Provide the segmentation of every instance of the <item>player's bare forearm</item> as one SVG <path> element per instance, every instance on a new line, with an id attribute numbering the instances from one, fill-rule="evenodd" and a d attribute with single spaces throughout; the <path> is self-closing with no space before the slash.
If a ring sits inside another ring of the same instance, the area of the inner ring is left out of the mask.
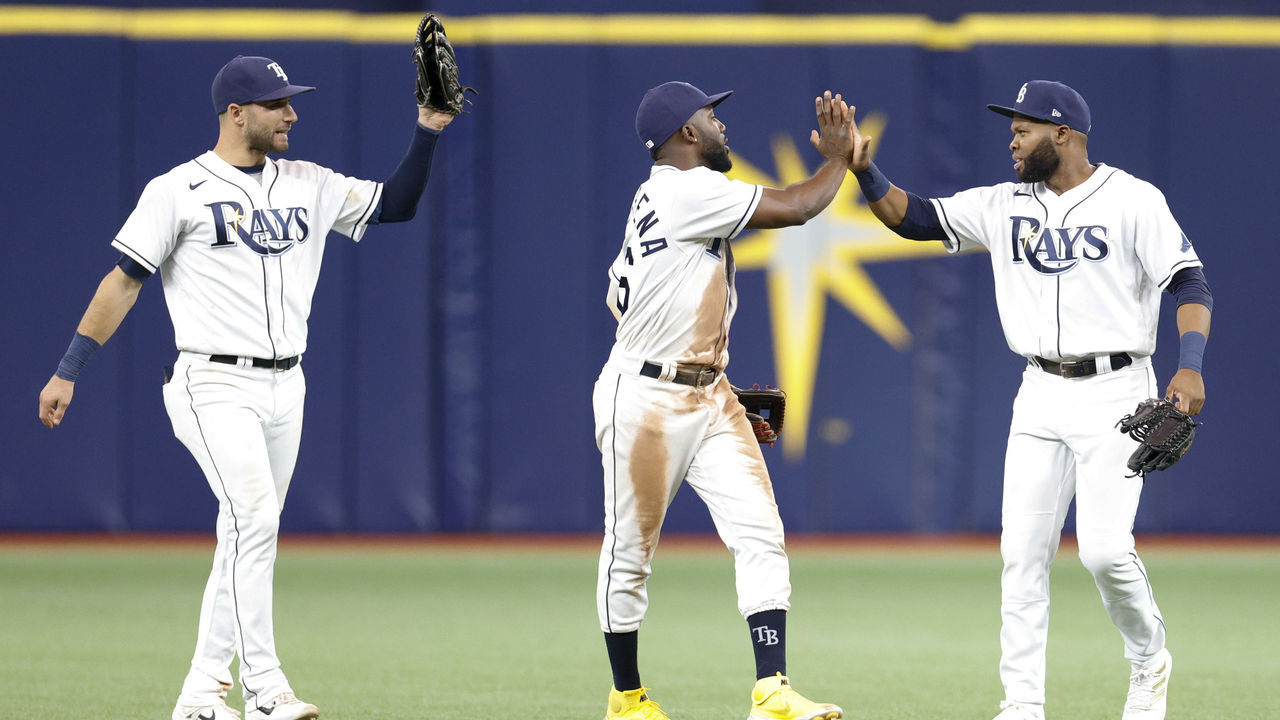
<path id="1" fill-rule="evenodd" d="M 762 197 L 746 227 L 750 229 L 767 229 L 801 225 L 816 216 L 830 204 L 846 176 L 844 159 L 833 158 L 825 161 L 811 178 L 791 185 L 783 189 L 765 188 Z"/>
<path id="2" fill-rule="evenodd" d="M 120 324 L 136 302 L 142 283 L 126 275 L 119 267 L 114 267 L 102 280 L 77 328 L 77 332 L 91 338 L 100 344 L 105 344 L 118 328 Z"/>
<path id="3" fill-rule="evenodd" d="M 1207 338 L 1209 334 L 1211 321 L 1211 311 L 1204 305 L 1197 303 L 1186 303 L 1177 308 L 1177 325 L 1180 336 L 1188 332 L 1199 332 Z"/>
<path id="4" fill-rule="evenodd" d="M 142 283 L 127 275 L 117 266 L 104 277 L 77 328 L 77 333 L 91 338 L 100 345 L 105 343 L 114 333 L 135 302 Z M 54 428 L 60 424 L 74 393 L 74 382 L 54 374 L 40 393 L 38 401 L 38 420 L 48 428 Z"/>
<path id="5" fill-rule="evenodd" d="M 1179 409 L 1192 415 L 1199 414 L 1205 401 L 1206 395 L 1202 374 L 1196 370 L 1184 367 L 1179 369 L 1172 378 L 1164 394 L 1167 399 L 1174 400 Z M 1197 303 L 1188 303 L 1179 306 L 1177 312 L 1177 323 L 1180 336 L 1190 332 L 1198 332 L 1207 338 L 1210 330 L 1211 312 L 1208 307 Z"/>
<path id="6" fill-rule="evenodd" d="M 440 131 L 452 122 L 455 116 L 450 114 L 425 107 L 418 107 L 418 122 L 429 129 L 436 131 Z"/>
<path id="7" fill-rule="evenodd" d="M 906 192 L 894 185 L 884 197 L 872 202 L 868 202 L 868 207 L 872 212 L 886 227 L 891 228 L 901 225 L 906 216 L 908 200 Z"/>

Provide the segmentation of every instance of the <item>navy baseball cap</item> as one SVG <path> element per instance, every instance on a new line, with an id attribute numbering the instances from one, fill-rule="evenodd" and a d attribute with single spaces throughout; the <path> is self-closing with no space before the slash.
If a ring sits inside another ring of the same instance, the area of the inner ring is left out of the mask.
<path id="1" fill-rule="evenodd" d="M 1013 107 L 1008 107 L 991 104 L 987 106 L 990 110 L 1009 117 L 1018 114 L 1058 125 L 1065 125 L 1076 131 L 1086 134 L 1091 130 L 1091 116 L 1090 111 L 1083 97 L 1073 89 L 1061 82 L 1041 80 L 1033 80 L 1022 84 Z"/>
<path id="2" fill-rule="evenodd" d="M 280 64 L 266 57 L 254 56 L 237 56 L 221 68 L 212 82 L 212 98 L 215 112 L 222 114 L 232 103 L 241 105 L 252 102 L 262 102 L 284 98 L 315 90 L 315 87 L 292 85 Z"/>
<path id="3" fill-rule="evenodd" d="M 662 144 L 684 125 L 694 113 L 702 107 L 717 105 L 733 93 L 729 90 L 709 96 L 689 83 L 674 81 L 649 89 L 644 95 L 637 109 L 635 123 L 637 135 L 646 148 L 652 150 Z"/>

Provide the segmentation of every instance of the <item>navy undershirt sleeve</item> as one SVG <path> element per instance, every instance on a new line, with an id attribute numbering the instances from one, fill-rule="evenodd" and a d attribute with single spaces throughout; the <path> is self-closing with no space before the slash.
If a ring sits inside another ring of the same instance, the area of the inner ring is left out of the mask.
<path id="1" fill-rule="evenodd" d="M 152 274 L 147 269 L 127 255 L 122 254 L 119 261 L 116 264 L 126 275 L 140 282 L 144 281 Z"/>
<path id="2" fill-rule="evenodd" d="M 391 176 L 386 180 L 378 207 L 368 224 L 399 222 L 410 220 L 415 216 L 418 204 L 427 184 L 433 153 L 440 133 L 417 123 L 412 141 L 405 156 Z"/>
<path id="3" fill-rule="evenodd" d="M 1212 311 L 1213 301 L 1211 291 L 1201 267 L 1192 267 L 1183 269 L 1175 273 L 1166 287 L 1166 291 L 1174 295 L 1178 306 L 1186 304 L 1202 304 Z"/>
<path id="4" fill-rule="evenodd" d="M 899 225 L 890 229 L 900 236 L 909 239 L 918 241 L 937 240 L 946 240 L 947 236 L 941 224 L 936 209 L 933 204 L 912 193 L 907 192 L 907 207 L 904 219 Z"/>

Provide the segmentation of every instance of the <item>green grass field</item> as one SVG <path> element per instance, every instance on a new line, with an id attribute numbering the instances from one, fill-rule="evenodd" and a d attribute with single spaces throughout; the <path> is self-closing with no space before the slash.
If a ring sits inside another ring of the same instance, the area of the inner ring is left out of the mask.
<path id="1" fill-rule="evenodd" d="M 299 696 L 320 706 L 325 720 L 467 719 L 494 716 L 531 720 L 602 717 L 610 677 L 594 609 L 595 545 L 514 544 L 482 547 L 285 544 L 276 569 L 276 633 L 285 669 Z M 929 550 L 792 544 L 793 607 L 789 617 L 790 676 L 801 693 L 844 706 L 848 718 L 989 720 L 998 711 L 998 554 L 994 541 L 981 548 Z M 80 719 L 167 718 L 191 657 L 199 601 L 213 551 L 210 545 L 0 545 L 0 718 Z M 1270 547 L 1155 547 L 1143 551 L 1167 624 L 1177 667 L 1171 684 L 1169 720 L 1280 718 L 1280 652 L 1280 552 Z M 735 610 L 731 561 L 723 548 L 669 545 L 660 549 L 650 587 L 651 611 L 641 634 L 642 679 L 675 720 L 742 720 L 754 671 L 744 622 Z M 1055 565 L 1047 711 L 1054 720 L 1118 719 L 1128 680 L 1121 641 L 1106 617 L 1091 579 L 1066 547 Z"/>

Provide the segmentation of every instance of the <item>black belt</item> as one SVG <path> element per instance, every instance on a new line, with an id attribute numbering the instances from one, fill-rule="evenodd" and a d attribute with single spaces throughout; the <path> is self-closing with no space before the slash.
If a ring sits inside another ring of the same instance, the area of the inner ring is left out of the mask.
<path id="1" fill-rule="evenodd" d="M 1060 363 L 1036 356 L 1032 359 L 1046 372 L 1066 378 L 1073 378 L 1093 376 L 1098 373 L 1096 358 L 1088 358 L 1084 360 Z M 1111 370 L 1119 370 L 1132 364 L 1133 360 L 1127 353 L 1110 354 Z"/>
<path id="2" fill-rule="evenodd" d="M 704 367 L 698 370 L 676 370 L 675 376 L 670 380 L 674 383 L 696 387 L 712 384 L 718 376 L 719 370 L 712 367 Z M 645 361 L 641 369 L 640 375 L 660 380 L 662 372 L 662 366 L 653 362 Z"/>
<path id="3" fill-rule="evenodd" d="M 300 362 L 300 354 L 286 358 L 277 359 L 255 358 L 251 358 L 252 367 L 271 369 L 279 371 L 289 370 Z M 224 364 L 239 365 L 241 358 L 237 356 L 227 355 L 210 355 L 208 361 Z"/>

